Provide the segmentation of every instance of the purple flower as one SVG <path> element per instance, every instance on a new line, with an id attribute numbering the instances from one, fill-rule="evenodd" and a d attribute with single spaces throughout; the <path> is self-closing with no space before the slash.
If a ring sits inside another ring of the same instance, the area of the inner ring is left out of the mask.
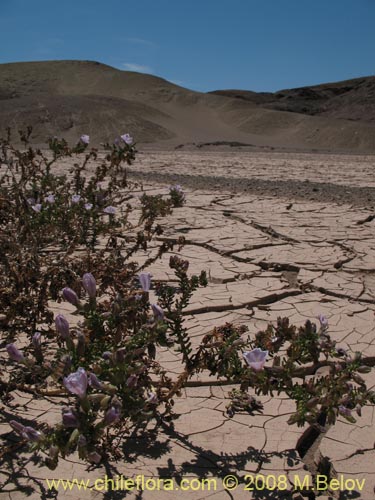
<path id="1" fill-rule="evenodd" d="M 245 352 L 244 351 L 243 356 L 248 365 L 256 371 L 259 371 L 263 369 L 266 359 L 268 355 L 268 351 L 267 350 L 263 351 L 259 348 L 256 348 L 251 351 Z"/>
<path id="2" fill-rule="evenodd" d="M 151 279 L 152 275 L 149 273 L 143 272 L 145 273 L 141 273 L 138 275 L 139 281 L 144 292 L 148 292 L 150 290 L 151 284 Z"/>
<path id="3" fill-rule="evenodd" d="M 39 332 L 35 332 L 32 338 L 32 343 L 34 348 L 36 349 L 40 349 L 41 345 L 41 333 Z"/>
<path id="4" fill-rule="evenodd" d="M 110 351 L 106 351 L 102 354 L 102 358 L 106 360 L 112 360 L 113 358 L 112 353 Z"/>
<path id="5" fill-rule="evenodd" d="M 79 202 L 81 198 L 81 196 L 77 194 L 76 195 L 72 195 L 71 199 L 72 203 L 76 203 L 75 204 Z"/>
<path id="6" fill-rule="evenodd" d="M 89 144 L 90 140 L 89 135 L 83 134 L 82 136 L 81 134 L 80 141 L 83 143 L 87 145 Z"/>
<path id="7" fill-rule="evenodd" d="M 86 203 L 85 202 L 84 207 L 86 210 L 91 210 L 93 208 L 93 204 L 91 203 Z"/>
<path id="8" fill-rule="evenodd" d="M 130 135 L 130 134 L 127 133 L 120 136 L 120 137 L 126 144 L 131 145 L 133 143 L 133 139 Z"/>
<path id="9" fill-rule="evenodd" d="M 82 278 L 82 283 L 84 288 L 88 294 L 90 298 L 95 298 L 96 294 L 96 282 L 94 276 L 90 273 L 85 273 Z"/>
<path id="10" fill-rule="evenodd" d="M 103 384 L 94 373 L 90 372 L 89 375 L 88 381 L 91 387 L 92 387 L 95 389 L 100 390 L 103 388 Z"/>
<path id="11" fill-rule="evenodd" d="M 148 398 L 146 400 L 147 403 L 154 404 L 158 404 L 158 398 L 156 394 L 157 393 L 151 392 L 148 393 Z"/>
<path id="12" fill-rule="evenodd" d="M 127 378 L 126 383 L 127 387 L 132 388 L 137 386 L 139 376 L 132 374 Z"/>
<path id="13" fill-rule="evenodd" d="M 105 415 L 104 420 L 104 424 L 106 425 L 110 425 L 116 422 L 120 419 L 121 413 L 120 409 L 117 407 L 112 406 L 112 407 L 108 409 Z"/>
<path id="14" fill-rule="evenodd" d="M 60 314 L 56 316 L 55 321 L 55 326 L 57 331 L 61 336 L 64 340 L 66 340 L 70 338 L 69 325 L 68 321 L 66 319 L 63 315 Z"/>
<path id="15" fill-rule="evenodd" d="M 324 328 L 324 329 L 328 327 L 328 320 L 325 315 L 320 314 L 319 316 L 318 314 L 318 319 L 322 328 Z"/>
<path id="16" fill-rule="evenodd" d="M 45 199 L 45 201 L 51 204 L 55 203 L 55 196 L 52 194 L 48 195 Z"/>
<path id="17" fill-rule="evenodd" d="M 116 208 L 112 206 L 108 206 L 103 209 L 103 212 L 107 214 L 114 215 L 116 212 Z"/>
<path id="18" fill-rule="evenodd" d="M 66 377 L 64 377 L 63 382 L 68 391 L 80 397 L 81 398 L 85 397 L 88 383 L 88 379 L 86 371 L 82 368 L 78 368 L 78 370 Z"/>
<path id="19" fill-rule="evenodd" d="M 35 205 L 36 201 L 35 199 L 30 197 L 31 198 L 27 198 L 26 200 L 29 205 Z"/>
<path id="20" fill-rule="evenodd" d="M 340 414 L 344 416 L 349 417 L 353 414 L 352 413 L 350 409 L 342 405 L 341 404 L 338 408 Z"/>
<path id="21" fill-rule="evenodd" d="M 26 426 L 21 436 L 30 441 L 36 442 L 40 440 L 43 436 L 44 435 L 40 432 L 29 426 Z"/>
<path id="22" fill-rule="evenodd" d="M 63 296 L 65 300 L 66 300 L 73 305 L 77 307 L 78 306 L 80 302 L 78 297 L 75 291 L 68 287 L 65 287 L 62 291 Z"/>
<path id="23" fill-rule="evenodd" d="M 12 428 L 19 434 L 23 434 L 22 433 L 25 427 L 24 425 L 14 420 L 11 420 L 9 423 Z"/>
<path id="24" fill-rule="evenodd" d="M 89 454 L 88 452 L 87 459 L 91 462 L 92 462 L 96 464 L 99 464 L 102 458 L 100 454 L 96 452 L 90 452 Z"/>
<path id="25" fill-rule="evenodd" d="M 29 441 L 33 441 L 35 442 L 40 440 L 40 439 L 45 436 L 40 432 L 29 426 L 25 426 L 22 424 L 13 420 L 12 419 L 9 423 L 14 430 L 25 439 Z"/>
<path id="26" fill-rule="evenodd" d="M 42 208 L 42 205 L 40 204 L 36 204 L 31 207 L 35 212 L 40 212 Z"/>
<path id="27" fill-rule="evenodd" d="M 66 407 L 62 409 L 62 420 L 64 427 L 69 428 L 78 428 L 79 426 L 79 421 L 76 414 L 75 410 L 69 407 Z"/>
<path id="28" fill-rule="evenodd" d="M 163 320 L 164 318 L 164 312 L 162 308 L 159 305 L 155 304 L 151 304 L 151 306 L 154 316 L 156 320 Z"/>
<path id="29" fill-rule="evenodd" d="M 21 351 L 16 347 L 14 343 L 11 343 L 6 345 L 6 349 L 8 354 L 11 359 L 18 362 L 22 362 L 25 359 Z"/>
<path id="30" fill-rule="evenodd" d="M 181 185 L 177 184 L 173 186 L 170 186 L 170 191 L 175 191 L 183 193 L 181 192 L 183 191 Z"/>

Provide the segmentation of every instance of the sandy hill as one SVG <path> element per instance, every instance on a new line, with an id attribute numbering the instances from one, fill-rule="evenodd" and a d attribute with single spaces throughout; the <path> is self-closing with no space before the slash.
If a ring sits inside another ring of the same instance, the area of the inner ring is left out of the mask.
<path id="1" fill-rule="evenodd" d="M 86 61 L 50 61 L 42 62 L 0 64 L 0 125 L 2 129 L 10 124 L 15 130 L 30 124 L 34 127 L 32 139 L 36 143 L 43 143 L 48 136 L 57 135 L 73 141 L 83 133 L 89 133 L 94 144 L 113 139 L 120 133 L 130 132 L 139 143 L 149 143 L 154 147 L 169 148 L 189 144 L 246 144 L 263 148 L 281 148 L 307 150 L 316 149 L 334 151 L 375 152 L 375 125 L 370 119 L 354 121 L 334 113 L 295 113 L 296 109 L 277 110 L 270 99 L 273 94 L 260 94 L 242 91 L 243 96 L 240 100 L 237 96 L 239 91 L 222 91 L 204 94 L 183 88 L 155 76 L 119 70 L 96 62 Z M 361 103 L 366 101 L 364 90 Z"/>

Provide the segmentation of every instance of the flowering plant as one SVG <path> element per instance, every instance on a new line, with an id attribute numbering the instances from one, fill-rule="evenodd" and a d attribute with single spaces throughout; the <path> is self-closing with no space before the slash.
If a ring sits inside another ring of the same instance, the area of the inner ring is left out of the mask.
<path id="1" fill-rule="evenodd" d="M 47 466 L 55 469 L 59 459 L 77 451 L 81 459 L 97 464 L 105 457 L 120 458 L 119 446 L 133 429 L 153 419 L 160 423 L 171 417 L 175 399 L 196 375 L 208 374 L 217 378 L 215 382 L 234 385 L 226 414 L 261 411 L 260 395 L 285 394 L 296 402 L 296 410 L 289 419 L 290 424 L 334 424 L 339 415 L 352 423 L 365 404 L 375 404 L 375 396 L 361 375 L 370 371 L 374 359 L 346 353 L 330 338 L 328 320 L 323 316 L 298 328 L 284 318 L 255 335 L 249 335 L 247 327 L 229 323 L 212 329 L 194 348 L 185 321 L 186 309 L 195 290 L 207 284 L 206 272 L 189 276 L 189 263 L 177 254 L 185 240 L 153 242 L 163 233 L 161 221 L 186 200 L 180 185 L 170 190 L 170 197 L 142 195 L 137 206 L 132 205 L 134 190 L 142 188 L 129 182 L 125 167 L 135 159 L 135 144 L 127 133 L 111 144 L 106 144 L 104 159 L 94 147 L 89 151 L 90 136 L 82 135 L 75 146 L 69 147 L 66 141 L 55 138 L 49 141 L 49 152 L 28 147 L 26 132 L 22 137 L 26 147 L 21 151 L 11 145 L 10 136 L 0 142 L 0 225 L 1 233 L 0 276 L 1 334 L 8 358 L 0 375 L 0 397 L 8 405 L 15 391 L 23 391 L 46 398 L 56 396 L 62 399 L 60 421 L 56 424 L 32 422 L 28 426 L 11 417 L 9 422 L 14 431 L 35 450 L 45 453 Z M 177 245 L 177 253 L 170 256 L 169 265 L 176 277 L 172 282 L 156 281 L 149 270 L 157 259 Z M 162 349 L 175 350 L 181 362 L 180 374 L 174 377 L 164 368 L 160 358 Z M 69 316 L 56 312 L 56 304 L 64 300 L 74 312 Z M 57 167 L 66 159 L 75 161 L 68 173 L 61 173 Z M 142 265 L 132 260 L 142 251 L 148 254 Z"/>

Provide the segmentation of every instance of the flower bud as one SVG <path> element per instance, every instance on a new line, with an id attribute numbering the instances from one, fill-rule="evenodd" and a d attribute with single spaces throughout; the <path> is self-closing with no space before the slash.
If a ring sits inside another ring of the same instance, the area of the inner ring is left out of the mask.
<path id="1" fill-rule="evenodd" d="M 164 312 L 162 308 L 159 305 L 155 304 L 151 304 L 151 307 L 156 321 L 159 321 L 164 319 Z"/>
<path id="2" fill-rule="evenodd" d="M 139 281 L 143 291 L 146 292 L 150 291 L 151 283 L 151 276 L 153 276 L 149 273 L 143 272 L 138 275 Z"/>
<path id="3" fill-rule="evenodd" d="M 110 425 L 117 422 L 120 418 L 121 413 L 119 409 L 115 407 L 112 406 L 106 413 L 104 419 L 104 424 L 106 425 Z"/>
<path id="4" fill-rule="evenodd" d="M 77 355 L 81 357 L 84 355 L 86 348 L 86 341 L 85 336 L 80 330 L 77 334 L 77 340 L 78 340 L 76 349 Z"/>
<path id="5" fill-rule="evenodd" d="M 89 454 L 88 452 L 87 459 L 91 462 L 97 464 L 99 464 L 102 458 L 100 454 L 96 452 L 90 452 Z"/>
<path id="6" fill-rule="evenodd" d="M 79 306 L 80 302 L 78 297 L 75 291 L 68 287 L 65 287 L 62 292 L 63 296 L 68 302 L 77 307 Z"/>
<path id="7" fill-rule="evenodd" d="M 127 387 L 132 388 L 137 386 L 139 376 L 132 374 L 127 378 L 126 383 Z"/>
<path id="8" fill-rule="evenodd" d="M 371 372 L 371 368 L 370 366 L 362 365 L 357 368 L 357 370 L 358 372 L 364 374 L 369 373 Z"/>
<path id="9" fill-rule="evenodd" d="M 39 332 L 35 332 L 32 338 L 32 342 L 34 349 L 39 350 L 41 346 L 41 333 Z"/>
<path id="10" fill-rule="evenodd" d="M 63 315 L 60 314 L 56 316 L 55 321 L 56 330 L 64 340 L 68 340 L 70 338 L 69 325 L 68 321 L 66 319 Z"/>
<path id="11" fill-rule="evenodd" d="M 85 273 L 82 278 L 82 283 L 84 288 L 88 294 L 90 298 L 95 298 L 96 294 L 96 282 L 94 276 L 90 273 Z"/>
<path id="12" fill-rule="evenodd" d="M 77 417 L 77 415 L 74 409 L 70 408 L 63 408 L 62 411 L 62 420 L 64 427 L 69 428 L 78 428 L 79 426 L 79 421 Z"/>
<path id="13" fill-rule="evenodd" d="M 89 375 L 88 381 L 92 388 L 98 390 L 104 389 L 103 388 L 103 384 L 94 373 L 90 372 Z"/>
<path id="14" fill-rule="evenodd" d="M 21 351 L 16 347 L 14 343 L 12 343 L 6 345 L 6 349 L 9 356 L 12 360 L 19 362 L 23 362 L 25 359 Z"/>
<path id="15" fill-rule="evenodd" d="M 109 403 L 111 400 L 111 396 L 107 395 L 109 396 L 104 396 L 101 401 L 100 404 L 101 409 L 105 409 L 107 408 Z"/>

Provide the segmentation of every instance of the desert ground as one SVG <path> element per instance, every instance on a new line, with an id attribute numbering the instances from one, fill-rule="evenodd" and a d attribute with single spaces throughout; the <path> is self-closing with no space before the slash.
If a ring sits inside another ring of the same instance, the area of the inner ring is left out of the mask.
<path id="1" fill-rule="evenodd" d="M 207 270 L 209 285 L 195 292 L 185 319 L 196 342 L 214 327 L 230 322 L 247 325 L 253 334 L 281 316 L 287 316 L 296 326 L 323 313 L 328 319 L 330 333 L 339 346 L 352 352 L 360 351 L 375 359 L 375 156 L 235 151 L 228 148 L 221 150 L 160 152 L 149 149 L 141 152 L 129 170 L 130 179 L 141 181 L 146 192 L 167 194 L 169 185 L 179 183 L 186 192 L 187 204 L 170 215 L 162 238 L 175 239 L 184 235 L 186 244 L 179 254 L 189 260 L 191 273 Z M 317 491 L 306 498 L 372 500 L 375 493 L 375 420 L 373 407 L 367 406 L 355 425 L 340 419 L 334 427 L 318 430 L 314 440 L 304 429 L 288 425 L 287 421 L 295 405 L 285 397 L 261 397 L 265 411 L 252 415 L 226 416 L 228 385 L 216 385 L 203 376 L 192 382 L 176 402 L 175 411 L 179 418 L 168 424 L 135 433 L 123 448 L 125 460 L 89 468 L 76 457 L 61 460 L 55 472 L 47 469 L 38 458 L 20 449 L 7 453 L 0 471 L 0 500 L 61 498 L 66 499 L 208 499 L 212 500 L 302 498 L 295 490 L 296 483 L 328 470 L 331 477 L 364 481 L 362 490 L 356 487 L 353 491 Z M 93 488 L 49 491 L 45 479 L 84 480 L 94 481 L 105 476 L 115 479 L 121 475 L 130 479 L 142 474 L 145 478 L 174 477 L 177 485 L 182 478 L 199 479 L 216 478 L 215 489 L 190 491 L 98 491 Z M 54 421 L 59 419 L 63 402 L 58 397 L 42 402 L 29 394 L 18 392 L 17 397 L 1 410 L 5 416 Z M 246 475 L 287 478 L 286 490 L 245 491 Z M 150 269 L 154 280 L 172 281 L 167 254 Z M 166 350 L 163 354 L 163 364 L 177 378 L 180 368 L 179 357 Z M 7 423 L 0 423 L 1 445 L 16 446 L 16 441 Z M 224 476 L 235 475 L 242 481 L 235 490 L 226 490 L 222 483 Z M 60 311 L 73 320 L 71 307 L 65 303 L 59 305 Z M 375 386 L 374 373 L 365 376 L 370 388 Z M 139 254 L 137 260 L 147 259 L 147 254 Z"/>

